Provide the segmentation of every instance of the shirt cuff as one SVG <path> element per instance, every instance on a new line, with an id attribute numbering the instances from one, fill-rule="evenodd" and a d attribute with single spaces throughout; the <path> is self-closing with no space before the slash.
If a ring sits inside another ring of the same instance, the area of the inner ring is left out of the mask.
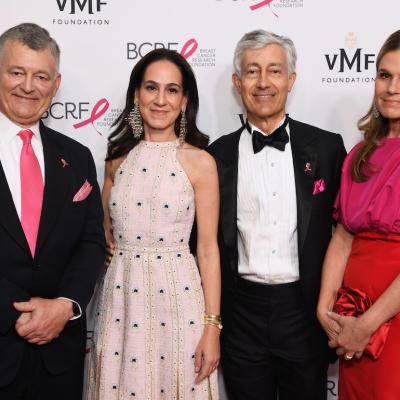
<path id="1" fill-rule="evenodd" d="M 69 298 L 63 297 L 58 297 L 58 299 L 63 299 L 68 300 L 77 305 L 77 306 L 79 310 L 79 314 L 77 315 L 73 315 L 70 319 L 70 321 L 75 320 L 81 317 L 82 315 L 82 310 L 79 304 L 75 301 Z"/>

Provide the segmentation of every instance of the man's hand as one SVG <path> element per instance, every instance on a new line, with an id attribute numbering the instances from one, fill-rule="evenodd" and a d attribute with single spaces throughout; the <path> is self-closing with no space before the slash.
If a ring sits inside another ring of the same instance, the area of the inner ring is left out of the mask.
<path id="1" fill-rule="evenodd" d="M 73 314 L 72 309 L 72 302 L 65 299 L 54 299 L 32 298 L 27 302 L 14 303 L 14 307 L 22 313 L 20 317 L 17 321 L 15 327 L 18 334 L 30 343 L 41 345 L 48 343 L 59 335 Z M 30 313 L 30 319 L 27 317 Z"/>
<path id="2" fill-rule="evenodd" d="M 22 312 L 20 316 L 16 322 L 16 329 L 21 326 L 25 324 L 31 320 L 32 316 L 30 312 Z"/>

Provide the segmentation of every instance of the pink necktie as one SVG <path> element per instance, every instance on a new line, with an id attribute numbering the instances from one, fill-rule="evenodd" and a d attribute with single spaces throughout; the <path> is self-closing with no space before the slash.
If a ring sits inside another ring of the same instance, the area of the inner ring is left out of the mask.
<path id="1" fill-rule="evenodd" d="M 40 220 L 43 198 L 43 179 L 39 163 L 31 144 L 33 134 L 31 130 L 23 130 L 18 133 L 23 142 L 20 159 L 21 198 L 21 224 L 28 242 L 31 253 L 34 256 Z"/>

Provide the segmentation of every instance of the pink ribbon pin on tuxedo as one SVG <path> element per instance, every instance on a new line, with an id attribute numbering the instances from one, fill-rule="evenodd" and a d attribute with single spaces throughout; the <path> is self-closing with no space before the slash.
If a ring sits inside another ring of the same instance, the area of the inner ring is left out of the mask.
<path id="1" fill-rule="evenodd" d="M 89 195 L 92 190 L 92 187 L 86 179 L 84 183 L 82 186 L 74 196 L 73 198 L 73 202 L 77 202 L 85 200 Z"/>
<path id="2" fill-rule="evenodd" d="M 324 179 L 321 178 L 321 179 L 314 181 L 313 195 L 314 195 L 318 194 L 322 192 L 326 189 L 326 185 Z"/>

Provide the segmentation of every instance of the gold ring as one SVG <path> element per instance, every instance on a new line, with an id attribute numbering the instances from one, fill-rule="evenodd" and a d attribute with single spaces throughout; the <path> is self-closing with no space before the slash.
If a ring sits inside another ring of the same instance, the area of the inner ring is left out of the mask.
<path id="1" fill-rule="evenodd" d="M 344 356 L 344 359 L 348 361 L 352 359 L 353 357 L 353 356 L 346 353 Z"/>

